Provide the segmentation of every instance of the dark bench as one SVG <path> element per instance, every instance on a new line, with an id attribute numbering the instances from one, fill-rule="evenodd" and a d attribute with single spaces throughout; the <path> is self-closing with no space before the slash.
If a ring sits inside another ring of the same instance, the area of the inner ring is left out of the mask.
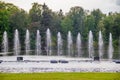
<path id="1" fill-rule="evenodd" d="M 23 57 L 17 57 L 17 61 L 23 61 Z"/>
<path id="2" fill-rule="evenodd" d="M 4 60 L 0 60 L 0 63 L 4 62 L 2 61 Z"/>
<path id="3" fill-rule="evenodd" d="M 68 63 L 68 61 L 64 60 L 59 60 L 59 63 Z"/>
<path id="4" fill-rule="evenodd" d="M 58 61 L 56 60 L 51 60 L 50 63 L 58 63 Z"/>

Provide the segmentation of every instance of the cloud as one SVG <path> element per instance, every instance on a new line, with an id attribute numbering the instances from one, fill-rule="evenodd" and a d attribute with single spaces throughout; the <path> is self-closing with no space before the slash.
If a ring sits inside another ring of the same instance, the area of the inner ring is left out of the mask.
<path id="1" fill-rule="evenodd" d="M 120 6 L 120 0 L 116 0 L 116 4 Z"/>

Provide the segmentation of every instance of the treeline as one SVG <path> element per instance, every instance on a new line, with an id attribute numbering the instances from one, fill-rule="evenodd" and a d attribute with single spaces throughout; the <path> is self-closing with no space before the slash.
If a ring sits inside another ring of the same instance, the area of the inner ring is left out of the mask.
<path id="1" fill-rule="evenodd" d="M 103 36 L 105 45 L 109 44 L 108 43 L 109 37 L 109 33 L 111 32 L 113 36 L 113 42 L 115 50 L 118 51 L 120 32 L 120 13 L 113 13 L 111 12 L 108 14 L 107 15 L 102 13 L 99 9 L 96 9 L 90 12 L 89 10 L 86 10 L 79 6 L 72 7 L 68 13 L 64 14 L 63 14 L 62 10 L 57 11 L 59 12 L 54 12 L 45 4 L 32 3 L 32 7 L 29 11 L 29 13 L 28 14 L 25 10 L 21 9 L 13 4 L 9 3 L 1 2 L 0 0 L 0 47 L 2 44 L 1 45 L 2 41 L 3 32 L 6 31 L 8 32 L 9 42 L 9 46 L 11 46 L 11 51 L 13 48 L 14 30 L 17 29 L 19 30 L 20 39 L 22 47 L 22 49 L 24 49 L 24 45 L 25 33 L 26 29 L 28 29 L 30 30 L 31 40 L 31 48 L 33 49 L 35 48 L 35 44 L 36 30 L 40 30 L 40 32 L 42 39 L 42 51 L 46 45 L 45 41 L 46 35 L 46 31 L 48 27 L 51 31 L 52 37 L 52 46 L 53 46 L 55 50 L 57 48 L 55 47 L 57 42 L 56 37 L 57 32 L 61 32 L 65 45 L 67 44 L 67 37 L 68 31 L 71 31 L 72 33 L 74 43 L 75 43 L 78 32 L 80 32 L 81 33 L 83 46 L 85 45 L 83 44 L 87 44 L 88 38 L 88 32 L 91 30 L 93 32 L 94 38 L 94 45 L 96 49 L 98 46 L 98 33 L 101 29 Z M 2 48 L 1 46 L 0 49 Z"/>

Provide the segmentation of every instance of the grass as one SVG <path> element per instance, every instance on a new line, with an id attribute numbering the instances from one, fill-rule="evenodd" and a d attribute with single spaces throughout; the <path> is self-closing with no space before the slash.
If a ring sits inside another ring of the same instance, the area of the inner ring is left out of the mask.
<path id="1" fill-rule="evenodd" d="M 68 72 L 64 73 L 60 73 L 55 72 L 51 73 L 0 73 L 0 80 L 120 80 L 120 73 L 80 73 L 74 72 L 76 73 L 72 72 L 74 73 L 66 73 Z"/>

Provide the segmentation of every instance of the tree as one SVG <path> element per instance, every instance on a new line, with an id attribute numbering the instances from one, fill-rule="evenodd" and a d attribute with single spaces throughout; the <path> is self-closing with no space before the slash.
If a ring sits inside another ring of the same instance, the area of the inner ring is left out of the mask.
<path id="1" fill-rule="evenodd" d="M 94 30 L 95 20 L 93 16 L 94 15 L 87 15 L 85 19 L 85 32 L 86 34 L 84 36 L 84 40 L 88 40 L 88 34 L 90 30 Z"/>
<path id="2" fill-rule="evenodd" d="M 64 16 L 62 10 L 60 8 L 60 11 L 55 13 L 55 12 L 52 13 L 52 17 L 53 19 L 52 20 L 52 24 L 55 28 L 55 30 L 56 28 L 55 33 L 52 34 L 56 34 L 58 32 L 62 32 L 61 23 L 64 18 Z"/>
<path id="3" fill-rule="evenodd" d="M 91 14 L 94 18 L 95 22 L 94 21 L 94 26 L 93 27 L 95 28 L 92 29 L 95 41 L 97 41 L 98 37 L 97 36 L 99 35 L 97 35 L 99 31 L 99 29 L 98 25 L 100 21 L 103 17 L 103 13 L 98 9 L 94 10 L 91 12 Z"/>
<path id="4" fill-rule="evenodd" d="M 11 15 L 13 15 L 11 14 L 15 12 L 11 12 L 16 10 L 14 9 L 18 8 L 12 4 L 8 3 L 5 3 L 0 1 L 0 44 L 2 42 L 2 38 L 4 30 L 5 32 L 6 30 L 9 35 L 7 36 L 10 38 L 11 31 L 9 30 L 12 28 L 9 27 L 10 23 L 9 24 L 10 19 L 9 21 Z M 1 49 L 1 48 L 0 47 L 0 49 Z"/>
<path id="5" fill-rule="evenodd" d="M 84 33 L 85 28 L 84 25 L 84 21 L 85 17 L 84 13 L 85 15 L 84 9 L 78 6 L 74 6 L 76 7 L 72 7 L 63 20 L 61 24 L 63 32 L 66 33 L 67 33 L 67 31 L 71 30 L 73 35 L 73 36 L 74 41 L 77 35 L 79 31 L 80 32 L 82 36 Z"/>
<path id="6" fill-rule="evenodd" d="M 32 3 L 32 7 L 29 12 L 29 17 L 30 15 L 31 22 L 37 22 L 41 20 L 42 9 L 42 5 L 37 3 Z"/>
<path id="7" fill-rule="evenodd" d="M 9 31 L 10 27 L 9 29 L 9 15 L 7 11 L 7 10 L 2 9 L 2 11 L 0 8 L 0 43 L 2 43 L 3 33 L 5 31 Z M 0 46 L 0 51 L 1 49 L 1 44 Z"/>
<path id="8" fill-rule="evenodd" d="M 10 26 L 9 24 L 11 34 L 9 34 L 10 36 L 10 41 L 13 41 L 13 38 L 15 29 L 18 29 L 20 38 L 21 43 L 22 42 L 24 42 L 24 37 L 23 36 L 25 35 L 25 31 L 28 25 L 28 20 L 29 22 L 28 17 L 28 15 L 25 11 L 21 9 L 22 10 L 17 11 L 13 14 L 10 16 L 9 20 Z M 22 43 L 21 46 L 22 50 L 24 47 L 23 48 L 24 44 L 24 43 Z M 12 45 L 12 44 L 11 43 L 11 45 Z"/>
<path id="9" fill-rule="evenodd" d="M 41 25 L 45 27 L 46 29 L 42 29 L 44 30 L 48 29 L 46 28 L 51 28 L 52 26 L 51 27 L 52 22 L 51 24 L 52 18 L 52 11 L 48 8 L 46 4 L 44 3 L 45 4 L 41 7 L 43 7 L 42 18 Z"/>
<path id="10" fill-rule="evenodd" d="M 72 27 L 73 23 L 72 21 L 69 17 L 65 17 L 62 21 L 61 23 L 62 31 L 63 35 L 64 34 L 63 38 L 66 39 L 66 38 L 68 31 L 72 31 L 73 29 L 73 25 Z"/>
<path id="11" fill-rule="evenodd" d="M 0 41 L 1 43 L 3 32 L 6 31 L 7 31 L 9 40 L 11 42 L 13 42 L 14 32 L 15 29 L 19 29 L 20 33 L 20 37 L 22 38 L 21 40 L 23 41 L 23 39 L 22 35 L 23 37 L 24 33 L 23 35 L 24 31 L 23 29 L 27 26 L 27 20 L 28 22 L 27 17 L 27 13 L 22 9 L 20 9 L 16 6 L 10 3 L 8 3 L 0 2 L 1 6 L 0 4 L 0 29 L 1 27 L 0 34 Z M 10 47 L 11 50 L 13 48 L 13 44 L 14 43 L 9 43 L 9 46 L 12 46 L 12 47 Z"/>
<path id="12" fill-rule="evenodd" d="M 75 36 L 76 37 L 79 31 L 80 32 L 82 36 L 84 33 L 84 24 L 85 14 L 84 16 L 85 13 L 83 8 L 78 6 L 74 6 L 76 7 L 72 7 L 69 12 L 68 15 L 72 21 L 73 22 L 72 26 L 73 28 L 72 33 L 73 31 L 73 36 Z"/>
<path id="13" fill-rule="evenodd" d="M 120 35 L 120 14 L 118 13 L 116 13 L 112 16 L 114 17 L 113 21 L 114 19 L 114 23 L 112 27 L 112 32 L 114 36 L 113 37 L 113 38 L 118 40 Z"/>

